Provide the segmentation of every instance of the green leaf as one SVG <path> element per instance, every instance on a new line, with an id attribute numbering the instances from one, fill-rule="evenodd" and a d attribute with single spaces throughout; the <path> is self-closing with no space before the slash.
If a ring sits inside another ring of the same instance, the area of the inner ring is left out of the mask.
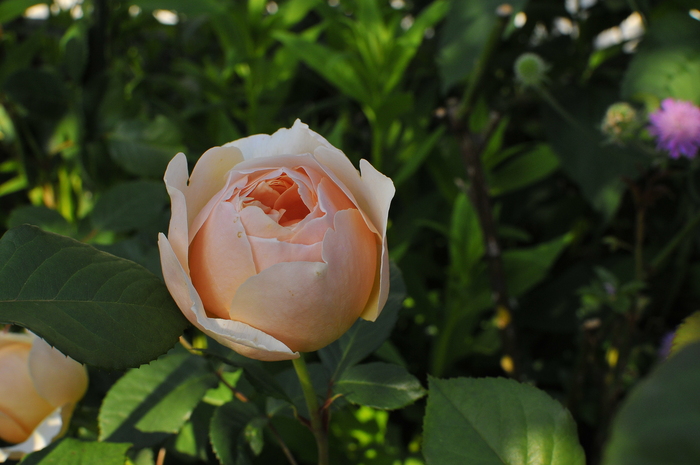
<path id="1" fill-rule="evenodd" d="M 559 164 L 559 159 L 548 144 L 538 144 L 535 148 L 518 156 L 518 157 L 492 172 L 488 182 L 490 189 L 490 194 L 494 196 L 500 195 L 525 187 L 538 181 L 548 176 L 558 168 Z"/>
<path id="2" fill-rule="evenodd" d="M 499 0 L 465 1 L 458 0 L 452 0 L 450 9 L 442 33 L 438 58 L 438 64 L 443 86 L 443 90 L 447 90 L 458 82 L 466 78 L 472 71 L 485 46 L 490 33 L 496 22 L 496 10 L 503 2 Z M 514 14 L 522 10 L 527 0 L 516 0 L 508 3 L 512 6 Z"/>
<path id="3" fill-rule="evenodd" d="M 68 101 L 67 92 L 62 79 L 54 73 L 44 70 L 28 68 L 17 71 L 10 76 L 4 84 L 5 90 L 12 99 L 23 106 L 33 117 L 44 119 L 57 120 L 64 114 L 68 107 Z"/>
<path id="4" fill-rule="evenodd" d="M 209 443 L 209 426 L 210 420 L 216 408 L 205 403 L 201 403 L 193 412 L 190 420 L 185 423 L 175 439 L 174 447 L 177 452 L 186 456 L 206 462 Z"/>
<path id="5" fill-rule="evenodd" d="M 565 108 L 582 124 L 578 127 L 573 126 L 548 106 L 543 108 L 543 123 L 549 140 L 560 161 L 562 171 L 572 179 L 580 188 L 583 195 L 593 208 L 602 214 L 605 221 L 609 221 L 617 210 L 624 190 L 623 177 L 633 178 L 639 175 L 640 169 L 648 163 L 648 158 L 631 149 L 614 144 L 606 144 L 602 134 L 598 129 L 608 107 L 620 98 L 616 89 L 597 86 L 591 89 L 570 88 L 555 96 L 561 105 Z"/>
<path id="6" fill-rule="evenodd" d="M 477 213 L 470 200 L 465 193 L 460 193 L 457 197 L 454 204 L 450 228 L 450 260 L 454 272 L 461 277 L 460 286 L 468 279 L 473 270 L 474 266 L 481 262 L 484 252 L 483 235 Z"/>
<path id="7" fill-rule="evenodd" d="M 604 453 L 603 465 L 644 465 L 695 464 L 700 463 L 700 443 L 697 438 L 700 427 L 700 399 L 698 392 L 700 385 L 700 344 L 696 343 L 683 349 L 658 366 L 647 379 L 634 388 L 624 402 L 612 424 L 611 435 Z"/>
<path id="8" fill-rule="evenodd" d="M 65 354 L 81 362 L 108 369 L 122 369 L 137 366 L 154 359 L 172 347 L 188 324 L 173 301 L 164 284 L 147 270 L 132 262 L 118 258 L 71 239 L 42 231 L 34 226 L 22 226 L 6 232 L 0 242 L 0 322 L 17 324 L 33 331 Z"/>
<path id="9" fill-rule="evenodd" d="M 176 126 L 160 114 L 155 120 L 146 125 L 140 121 L 128 121 L 120 122 L 112 133 L 107 136 L 107 143 L 112 160 L 127 172 L 135 175 L 161 179 L 170 160 L 178 153 L 185 149 L 180 142 L 180 132 Z"/>
<path id="10" fill-rule="evenodd" d="M 361 103 L 368 104 L 372 103 L 372 98 L 355 68 L 359 65 L 351 60 L 348 55 L 328 48 L 299 36 L 284 32 L 277 32 L 274 37 L 286 46 L 289 51 L 345 94 Z"/>
<path id="11" fill-rule="evenodd" d="M 503 260 L 507 278 L 509 293 L 515 297 L 522 295 L 545 278 L 549 270 L 564 249 L 571 241 L 573 237 L 569 233 L 548 242 L 542 243 L 530 248 L 512 249 L 503 252 Z"/>
<path id="12" fill-rule="evenodd" d="M 93 442 L 86 442 L 71 438 L 65 438 L 47 448 L 26 456 L 21 462 L 22 465 L 92 465 L 96 464 L 105 465 L 124 465 L 126 458 L 126 453 L 132 444 L 128 444 Z"/>
<path id="13" fill-rule="evenodd" d="M 697 311 L 683 320 L 683 321 L 678 327 L 675 333 L 673 340 L 670 354 L 674 354 L 684 347 L 696 342 L 700 341 L 700 311 Z"/>
<path id="14" fill-rule="evenodd" d="M 55 210 L 42 206 L 25 205 L 15 208 L 10 214 L 6 223 L 8 230 L 26 224 L 34 225 L 46 231 L 52 232 L 65 235 L 71 235 L 76 232 L 76 228 L 72 225 L 59 213 Z"/>
<path id="15" fill-rule="evenodd" d="M 399 311 L 402 307 L 406 292 L 400 270 L 392 263 L 390 273 L 391 277 L 390 286 L 390 291 L 387 303 L 375 322 L 371 322 L 360 319 L 338 340 L 326 347 L 318 351 L 319 356 L 332 375 L 331 379 L 338 379 L 347 368 L 356 364 L 380 347 L 383 342 L 388 338 L 396 322 Z"/>
<path id="16" fill-rule="evenodd" d="M 343 394 L 348 401 L 352 403 L 380 409 L 389 410 L 401 408 L 411 404 L 425 395 L 425 391 L 418 380 L 404 368 L 398 365 L 378 362 L 349 367 L 333 386 L 335 394 Z"/>
<path id="17" fill-rule="evenodd" d="M 177 433 L 187 420 L 208 389 L 216 386 L 218 379 L 208 368 L 207 362 L 203 358 L 185 353 L 171 353 L 149 364 L 131 370 L 118 380 L 106 395 L 99 412 L 98 420 L 100 431 L 100 440 L 132 442 L 140 447 L 149 446 L 162 440 L 166 436 L 157 433 Z"/>
<path id="18" fill-rule="evenodd" d="M 136 181 L 118 184 L 101 195 L 95 205 L 91 214 L 91 220 L 93 227 L 99 230 L 108 230 L 120 233 L 135 230 L 152 229 L 154 225 L 161 226 L 157 220 L 162 219 L 165 212 L 169 213 L 169 201 L 163 182 Z"/>
<path id="19" fill-rule="evenodd" d="M 214 452 L 222 465 L 240 465 L 248 463 L 248 453 L 245 446 L 246 442 L 243 434 L 248 424 L 256 418 L 261 416 L 254 404 L 234 401 L 217 408 L 211 419 L 210 428 L 210 439 Z"/>
<path id="20" fill-rule="evenodd" d="M 622 97 L 626 99 L 635 99 L 643 101 L 658 100 L 669 97 L 692 101 L 696 104 L 700 104 L 700 81 L 697 77 L 700 73 L 700 52 L 692 44 L 700 42 L 700 32 L 696 21 L 685 12 L 681 12 L 675 9 L 669 9 L 667 13 L 654 18 L 642 44 L 630 63 L 622 82 Z"/>
<path id="21" fill-rule="evenodd" d="M 26 9 L 37 4 L 44 4 L 48 3 L 47 0 L 4 0 L 0 5 L 0 23 L 5 23 L 10 21 L 23 14 Z"/>
<path id="22" fill-rule="evenodd" d="M 424 438 L 423 453 L 429 465 L 477 464 L 482 465 L 585 465 L 584 452 L 578 441 L 575 422 L 567 410 L 545 393 L 532 386 L 501 378 L 484 378 L 480 379 L 460 378 L 445 380 L 430 378 L 428 399 L 424 427 Z"/>

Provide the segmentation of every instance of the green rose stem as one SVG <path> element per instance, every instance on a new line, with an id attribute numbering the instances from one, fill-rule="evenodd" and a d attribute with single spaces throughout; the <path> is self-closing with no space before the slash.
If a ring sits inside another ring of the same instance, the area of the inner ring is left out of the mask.
<path id="1" fill-rule="evenodd" d="M 329 453 L 327 433 L 322 420 L 317 397 L 311 381 L 311 378 L 302 353 L 299 358 L 292 360 L 296 372 L 302 388 L 310 416 L 311 424 L 311 429 L 316 441 L 318 449 L 318 465 L 329 465 Z"/>

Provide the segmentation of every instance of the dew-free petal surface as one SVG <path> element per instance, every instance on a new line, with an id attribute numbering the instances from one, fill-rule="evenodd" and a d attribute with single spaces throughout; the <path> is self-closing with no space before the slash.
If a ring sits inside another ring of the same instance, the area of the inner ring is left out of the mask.
<path id="1" fill-rule="evenodd" d="M 282 342 L 259 330 L 241 322 L 207 317 L 201 299 L 185 271 L 178 260 L 167 238 L 161 232 L 158 243 L 161 259 L 161 264 L 166 284 L 175 301 L 185 316 L 192 324 L 223 345 L 247 357 L 265 361 L 285 360 L 298 358 L 299 354 L 292 351 Z"/>

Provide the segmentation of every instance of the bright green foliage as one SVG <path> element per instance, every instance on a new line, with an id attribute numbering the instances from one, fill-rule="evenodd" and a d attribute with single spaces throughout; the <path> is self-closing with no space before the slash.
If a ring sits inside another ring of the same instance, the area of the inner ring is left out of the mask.
<path id="1" fill-rule="evenodd" d="M 686 346 L 694 343 L 700 341 L 700 312 L 695 312 L 686 318 L 677 328 L 673 340 L 671 350 L 671 354 L 674 354 Z"/>
<path id="2" fill-rule="evenodd" d="M 700 344 L 695 343 L 681 350 L 675 355 L 659 365 L 649 378 L 636 387 L 625 401 L 613 423 L 612 435 L 605 451 L 603 465 L 646 465 L 691 464 L 700 462 L 700 444 L 697 440 L 697 426 L 700 422 L 700 399 L 698 395 L 698 385 L 700 385 L 700 369 L 698 362 L 700 355 Z"/>
<path id="3" fill-rule="evenodd" d="M 21 463 L 25 465 L 92 465 L 96 464 L 105 465 L 124 465 L 127 451 L 132 445 L 123 443 L 114 443 L 86 442 L 70 438 L 66 438 L 48 448 L 27 456 Z"/>
<path id="4" fill-rule="evenodd" d="M 209 389 L 217 385 L 218 380 L 208 367 L 206 361 L 200 357 L 181 352 L 173 352 L 149 364 L 130 371 L 117 382 L 103 401 L 99 415 L 100 439 L 117 442 L 128 441 L 141 446 L 151 445 L 163 439 L 165 435 L 159 433 L 176 433 L 189 418 L 194 409 Z"/>
<path id="5" fill-rule="evenodd" d="M 105 368 L 116 369 L 137 366 L 153 359 L 173 346 L 184 329 L 187 323 L 160 280 L 135 263 L 115 257 L 68 238 L 45 232 L 30 226 L 22 226 L 6 233 L 0 242 L 0 282 L 4 283 L 0 290 L 0 321 L 24 326 L 45 339 L 64 353 L 81 362 Z"/>
<path id="6" fill-rule="evenodd" d="M 484 465 L 524 465 L 528 464 L 553 465 L 585 465 L 585 458 L 577 437 L 575 424 L 570 414 L 560 405 L 543 392 L 531 386 L 504 379 L 476 379 L 462 378 L 443 380 L 430 378 L 428 403 L 424 425 L 424 442 L 423 451 L 428 464 L 450 465 L 472 463 Z"/>

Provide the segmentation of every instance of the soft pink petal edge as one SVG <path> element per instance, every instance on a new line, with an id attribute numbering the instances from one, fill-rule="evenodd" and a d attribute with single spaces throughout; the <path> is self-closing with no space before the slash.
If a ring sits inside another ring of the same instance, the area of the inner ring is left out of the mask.
<path id="1" fill-rule="evenodd" d="M 192 324 L 223 345 L 247 357 L 264 361 L 274 361 L 299 358 L 299 354 L 290 350 L 285 344 L 267 334 L 241 322 L 207 317 L 200 298 L 175 253 L 168 239 L 161 232 L 158 242 L 163 273 L 166 285 L 178 306 L 186 317 Z"/>
<path id="2" fill-rule="evenodd" d="M 62 407 L 57 408 L 36 427 L 27 440 L 21 443 L 3 448 L 0 448 L 0 463 L 4 463 L 7 459 L 18 460 L 25 455 L 44 448 L 63 431 L 64 427 L 70 417 L 74 405 L 67 405 Z M 64 415 L 63 409 L 68 409 L 68 414 Z"/>

